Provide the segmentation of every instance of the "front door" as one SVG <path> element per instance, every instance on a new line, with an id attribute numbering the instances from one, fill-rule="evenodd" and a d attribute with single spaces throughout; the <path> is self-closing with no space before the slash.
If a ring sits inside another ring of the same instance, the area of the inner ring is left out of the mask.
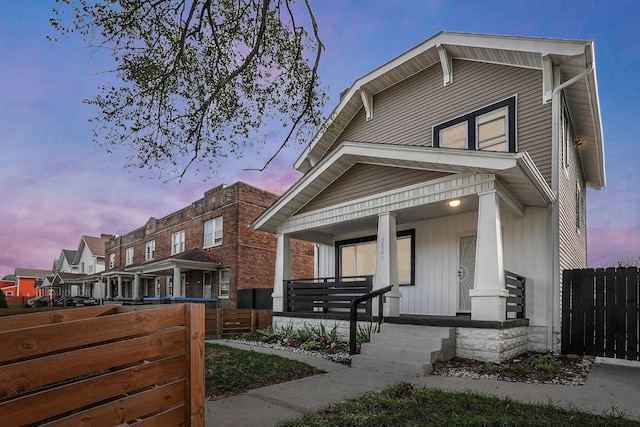
<path id="1" fill-rule="evenodd" d="M 475 234 L 468 236 L 461 236 L 459 244 L 459 258 L 458 281 L 458 312 L 471 313 L 471 302 L 469 294 L 469 290 L 474 288 L 475 265 L 476 251 L 476 244 L 477 238 Z"/>
<path id="2" fill-rule="evenodd" d="M 212 296 L 212 292 L 211 287 L 212 283 L 211 276 L 212 278 L 212 273 L 207 271 L 208 272 L 203 272 L 203 298 L 211 298 Z"/>

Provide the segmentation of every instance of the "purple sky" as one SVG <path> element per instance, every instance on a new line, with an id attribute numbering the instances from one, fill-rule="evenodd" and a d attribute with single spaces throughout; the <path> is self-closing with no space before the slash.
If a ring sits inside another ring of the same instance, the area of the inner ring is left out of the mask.
<path id="1" fill-rule="evenodd" d="M 122 167 L 124 160 L 93 144 L 88 120 L 96 111 L 81 102 L 95 95 L 110 66 L 109 60 L 84 48 L 78 36 L 50 43 L 45 36 L 56 35 L 48 24 L 53 0 L 0 0 L 0 237 L 0 276 L 13 273 L 16 267 L 50 269 L 62 249 L 76 249 L 81 235 L 123 234 L 143 225 L 150 216 L 162 217 L 202 197 L 206 188 L 243 181 L 281 194 L 300 176 L 291 167 L 302 147 L 289 146 L 265 172 L 242 172 L 243 167 L 260 167 L 273 151 L 247 155 L 239 160 L 229 159 L 217 173 L 192 174 L 181 182 L 168 182 Z M 441 30 L 595 40 L 597 73 L 605 142 L 607 187 L 600 191 L 587 191 L 589 266 L 610 266 L 622 258 L 640 256 L 640 146 L 636 137 L 640 134 L 640 50 L 637 43 L 640 38 L 640 2 L 630 1 L 452 1 L 339 1 L 312 0 L 325 48 L 320 73 L 323 84 L 329 86 L 328 112 L 336 105 L 340 91 L 352 84 L 354 80 Z"/>

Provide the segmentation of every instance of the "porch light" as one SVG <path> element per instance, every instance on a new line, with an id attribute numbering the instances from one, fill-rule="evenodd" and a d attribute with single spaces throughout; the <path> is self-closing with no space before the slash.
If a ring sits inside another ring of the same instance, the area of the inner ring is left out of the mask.
<path id="1" fill-rule="evenodd" d="M 457 199 L 453 199 L 455 200 L 451 200 L 448 202 L 449 206 L 453 207 L 457 207 L 461 204 L 461 200 Z"/>

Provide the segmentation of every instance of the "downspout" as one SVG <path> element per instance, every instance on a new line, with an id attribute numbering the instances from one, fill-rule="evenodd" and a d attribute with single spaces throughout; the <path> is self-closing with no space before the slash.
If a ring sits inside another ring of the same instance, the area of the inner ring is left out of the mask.
<path id="1" fill-rule="evenodd" d="M 561 306 L 560 295 L 560 275 L 559 248 L 559 205 L 560 201 L 559 194 L 559 148 L 560 140 L 559 129 L 561 109 L 560 98 L 560 91 L 591 74 L 594 68 L 593 60 L 591 60 L 585 70 L 553 89 L 552 94 L 552 188 L 555 194 L 556 199 L 552 206 L 552 216 L 551 227 L 553 239 L 553 256 L 552 277 L 553 290 L 550 295 L 551 321 L 551 326 L 548 330 L 548 344 L 551 345 L 551 349 L 555 350 L 558 344 L 553 341 L 555 330 L 560 336 L 561 319 L 560 310 Z"/>

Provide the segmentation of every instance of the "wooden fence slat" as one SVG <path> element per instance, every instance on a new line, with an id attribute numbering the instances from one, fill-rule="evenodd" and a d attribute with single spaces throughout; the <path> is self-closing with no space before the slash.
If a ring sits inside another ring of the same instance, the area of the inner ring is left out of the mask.
<path id="1" fill-rule="evenodd" d="M 626 275 L 627 269 L 623 267 L 617 269 L 615 286 L 616 290 L 615 311 L 615 340 L 616 358 L 626 358 L 626 284 Z"/>
<path id="2" fill-rule="evenodd" d="M 0 354 L 0 363 L 17 359 L 37 356 L 62 350 L 68 348 L 79 347 L 159 330 L 176 325 L 184 325 L 184 309 L 182 305 L 167 305 L 165 310 L 155 310 L 137 311 L 115 314 L 103 317 L 72 321 L 21 329 L 20 335 L 9 331 L 0 332 L 0 342 L 3 346 L 3 350 Z M 92 333 L 89 334 L 77 334 L 79 325 Z"/>
<path id="3" fill-rule="evenodd" d="M 0 323 L 0 331 L 5 331 L 32 327 L 97 317 L 118 312 L 118 306 L 107 306 L 81 307 L 62 310 L 49 310 L 14 316 L 3 317 Z"/>
<path id="4" fill-rule="evenodd" d="M 605 328 L 606 330 L 605 321 L 605 270 L 601 268 L 596 270 L 595 277 L 596 277 L 595 302 L 595 338 L 594 351 L 593 355 L 601 356 L 605 356 Z"/>
<path id="5" fill-rule="evenodd" d="M 185 417 L 185 411 L 183 407 L 176 407 L 139 421 L 133 425 L 137 427 L 183 427 L 188 424 Z"/>
<path id="6" fill-rule="evenodd" d="M 99 425 L 112 426 L 123 424 L 138 418 L 150 415 L 159 410 L 155 402 L 162 402 L 165 408 L 170 408 L 184 401 L 184 380 L 179 380 L 143 391 L 102 405 L 96 406 L 60 419 L 44 424 L 43 427 L 86 427 Z"/>
<path id="7" fill-rule="evenodd" d="M 639 279 L 638 268 L 635 267 L 627 269 L 627 299 L 626 303 L 627 323 L 627 359 L 632 360 L 638 360 L 638 309 L 639 305 L 638 300 L 638 285 Z"/>
<path id="8" fill-rule="evenodd" d="M 133 363 L 140 360 L 147 360 L 184 350 L 184 328 L 179 327 L 144 336 L 86 348 L 79 349 L 72 351 L 0 366 L 0 397 L 62 381 L 69 377 L 68 367 L 72 367 L 74 376 L 80 376 Z"/>
<path id="9" fill-rule="evenodd" d="M 186 356 L 186 370 L 185 393 L 186 411 L 185 418 L 188 420 L 191 427 L 204 427 L 204 423 L 205 403 L 204 399 L 205 393 L 205 382 L 204 375 L 205 369 L 203 356 L 205 344 L 204 306 L 200 304 L 187 304 L 185 308 L 185 315 L 188 326 L 185 330 Z"/>
<path id="10" fill-rule="evenodd" d="M 9 401 L 0 403 L 0 425 L 5 426 L 20 425 L 34 423 L 40 420 L 51 418 L 119 396 L 125 393 L 132 393 L 155 384 L 165 382 L 182 377 L 184 373 L 184 354 L 134 366 L 95 377 L 75 382 L 32 394 Z"/>
<path id="11" fill-rule="evenodd" d="M 563 281 L 561 301 L 561 349 L 563 353 L 571 353 L 571 311 L 572 270 L 563 270 Z"/>
<path id="12" fill-rule="evenodd" d="M 605 356 L 610 358 L 614 357 L 615 353 L 615 305 L 616 285 L 615 287 L 616 279 L 616 269 L 612 267 L 606 269 L 605 278 L 606 276 L 606 311 L 605 309 L 606 317 L 606 333 Z"/>
<path id="13" fill-rule="evenodd" d="M 594 307 L 595 303 L 594 278 L 595 273 L 593 269 L 585 269 L 581 271 L 582 305 L 584 324 L 583 334 L 584 350 L 587 354 L 592 354 L 594 350 L 595 329 L 594 322 Z"/>

